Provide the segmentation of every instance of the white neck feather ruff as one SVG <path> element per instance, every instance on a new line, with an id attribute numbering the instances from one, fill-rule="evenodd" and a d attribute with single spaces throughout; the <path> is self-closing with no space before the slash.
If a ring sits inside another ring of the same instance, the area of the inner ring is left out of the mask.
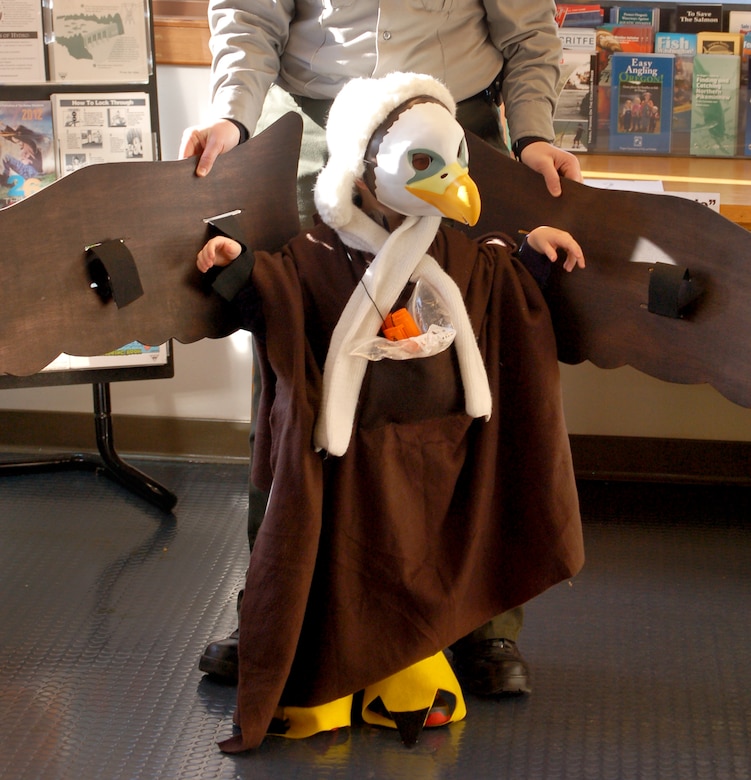
<path id="1" fill-rule="evenodd" d="M 332 156 L 316 182 L 315 199 L 320 218 L 336 231 L 346 246 L 376 255 L 370 266 L 352 294 L 334 330 L 324 366 L 322 402 L 314 433 L 314 447 L 335 456 L 344 455 L 350 442 L 355 414 L 368 359 L 353 353 L 359 344 L 376 336 L 382 325 L 381 313 L 389 313 L 409 282 L 424 279 L 434 287 L 445 301 L 456 330 L 455 342 L 465 394 L 466 413 L 473 417 L 491 417 L 492 399 L 486 372 L 460 291 L 451 277 L 426 253 L 437 233 L 442 218 L 438 216 L 409 216 L 390 234 L 352 203 L 355 181 L 362 176 L 365 151 L 372 135 L 389 113 L 411 98 L 425 95 L 440 100 L 453 115 L 456 105 L 445 87 L 431 77 L 412 74 L 394 73 L 382 79 L 358 79 L 346 85 L 333 105 L 327 126 L 327 141 Z"/>
<path id="2" fill-rule="evenodd" d="M 422 278 L 431 283 L 445 301 L 457 331 L 455 343 L 464 387 L 466 412 L 471 416 L 489 419 L 492 407 L 492 399 L 485 369 L 460 291 L 453 280 L 426 251 L 435 237 L 440 221 L 440 217 L 408 217 L 391 235 L 359 211 L 366 230 L 361 232 L 351 224 L 337 231 L 345 244 L 376 255 L 362 281 L 354 290 L 334 330 L 324 366 L 322 402 L 314 433 L 314 446 L 336 456 L 344 455 L 348 447 L 363 378 L 369 361 L 364 357 L 352 354 L 360 343 L 377 335 L 382 323 L 379 311 L 390 311 L 409 281 Z"/>

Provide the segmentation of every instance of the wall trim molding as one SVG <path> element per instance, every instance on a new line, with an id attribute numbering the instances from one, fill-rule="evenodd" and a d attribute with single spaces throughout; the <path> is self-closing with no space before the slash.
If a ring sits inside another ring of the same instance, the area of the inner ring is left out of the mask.
<path id="1" fill-rule="evenodd" d="M 705 484 L 751 485 L 751 442 L 614 436 L 571 435 L 571 443 L 576 474 L 579 479 L 621 481 L 659 482 Z"/>
<path id="2" fill-rule="evenodd" d="M 577 478 L 585 480 L 597 480 L 751 485 L 751 442 L 679 439 L 572 434 L 570 438 Z M 120 455 L 205 461 L 248 461 L 249 424 L 233 421 L 174 418 L 112 414 L 113 444 Z M 93 414 L 61 412 L 0 410 L 0 451 L 6 453 L 97 452 Z"/>
<path id="3" fill-rule="evenodd" d="M 249 424 L 235 421 L 192 419 L 112 414 L 112 442 L 117 454 L 205 461 L 247 461 L 249 454 Z M 62 412 L 0 410 L 0 451 L 10 453 L 97 452 L 94 414 Z"/>

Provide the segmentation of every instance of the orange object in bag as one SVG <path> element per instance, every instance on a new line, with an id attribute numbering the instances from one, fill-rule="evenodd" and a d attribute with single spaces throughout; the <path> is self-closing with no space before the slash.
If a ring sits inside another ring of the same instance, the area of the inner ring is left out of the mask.
<path id="1" fill-rule="evenodd" d="M 388 315 L 383 322 L 382 330 L 383 334 L 388 340 L 395 341 L 421 335 L 421 331 L 406 308 L 402 308 Z"/>

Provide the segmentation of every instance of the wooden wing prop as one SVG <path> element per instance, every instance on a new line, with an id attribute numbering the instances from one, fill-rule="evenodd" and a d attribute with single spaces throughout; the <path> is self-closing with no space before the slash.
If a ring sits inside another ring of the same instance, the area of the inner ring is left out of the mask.
<path id="1" fill-rule="evenodd" d="M 29 198 L 0 211 L 2 282 L 0 289 L 0 374 L 22 376 L 36 373 L 63 352 L 80 356 L 102 355 L 134 340 L 152 346 L 173 338 L 184 343 L 227 335 L 237 328 L 230 308 L 214 293 L 195 266 L 195 257 L 213 229 L 206 219 L 233 212 L 233 230 L 249 248 L 275 250 L 300 230 L 295 187 L 302 126 L 298 115 L 288 114 L 261 134 L 219 158 L 207 178 L 195 176 L 196 159 L 88 166 L 64 177 Z"/>
<path id="2" fill-rule="evenodd" d="M 582 246 L 588 267 L 567 273 L 556 263 L 546 292 L 554 323 L 561 361 L 571 363 L 590 361 L 601 368 L 614 368 L 627 364 L 658 379 L 685 384 L 708 383 L 733 402 L 749 408 L 751 402 L 751 234 L 710 209 L 683 197 L 604 190 L 564 180 L 561 198 L 550 196 L 540 175 L 501 154 L 476 137 L 469 136 L 470 172 L 481 193 L 482 215 L 473 235 L 500 230 L 515 238 L 518 232 L 546 224 L 569 231 Z"/>

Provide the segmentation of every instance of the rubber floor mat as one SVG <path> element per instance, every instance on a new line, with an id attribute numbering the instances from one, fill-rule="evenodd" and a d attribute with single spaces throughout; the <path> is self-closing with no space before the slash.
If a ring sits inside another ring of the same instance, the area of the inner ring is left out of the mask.
<path id="1" fill-rule="evenodd" d="M 215 743 L 231 734 L 235 690 L 204 677 L 196 666 L 205 644 L 235 629 L 235 599 L 247 566 L 247 466 L 146 460 L 136 464 L 178 495 L 177 508 L 168 516 L 102 476 L 72 472 L 3 477 L 0 483 L 0 777 L 4 780 L 98 780 L 250 778 L 372 778 L 387 780 L 495 779 L 648 780 L 748 780 L 751 776 L 751 535 L 749 494 L 740 489 L 667 485 L 581 483 L 587 561 L 583 573 L 529 602 L 519 646 L 533 671 L 531 695 L 496 701 L 467 696 L 468 718 L 450 727 L 426 731 L 413 749 L 401 745 L 395 732 L 362 725 L 298 741 L 270 737 L 254 753 L 224 756 Z"/>

